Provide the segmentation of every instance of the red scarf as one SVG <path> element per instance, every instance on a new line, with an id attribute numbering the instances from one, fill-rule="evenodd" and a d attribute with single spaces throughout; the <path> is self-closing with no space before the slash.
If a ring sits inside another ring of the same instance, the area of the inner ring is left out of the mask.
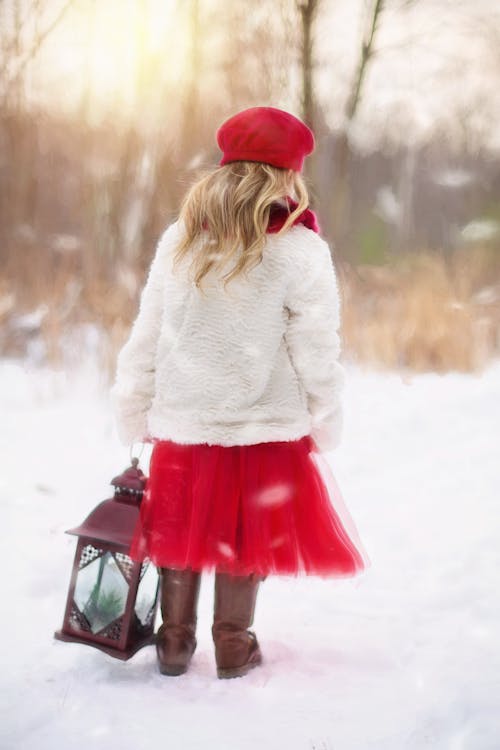
<path id="1" fill-rule="evenodd" d="M 278 203 L 272 204 L 270 212 L 269 222 L 267 229 L 267 233 L 276 233 L 284 224 L 288 216 L 299 204 L 289 196 L 285 197 L 289 208 Z M 293 225 L 302 224 L 316 233 L 320 233 L 320 228 L 315 214 L 311 209 L 307 208 L 294 220 Z"/>
<path id="2" fill-rule="evenodd" d="M 289 207 L 284 206 L 279 203 L 273 203 L 271 206 L 268 225 L 266 233 L 276 233 L 281 229 L 290 213 L 298 206 L 298 202 L 287 195 L 285 199 Z M 307 208 L 294 220 L 293 225 L 302 224 L 316 233 L 320 233 L 320 229 L 316 215 L 311 209 Z M 205 221 L 202 228 L 207 229 Z"/>

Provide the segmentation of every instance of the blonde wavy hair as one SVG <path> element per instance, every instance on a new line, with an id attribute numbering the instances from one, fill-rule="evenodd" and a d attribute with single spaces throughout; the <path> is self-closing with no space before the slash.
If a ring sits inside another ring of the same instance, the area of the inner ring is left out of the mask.
<path id="1" fill-rule="evenodd" d="M 275 167 L 261 162 L 235 161 L 202 174 L 189 189 L 183 200 L 179 215 L 185 226 L 185 234 L 174 254 L 174 265 L 187 255 L 193 243 L 201 239 L 201 245 L 197 247 L 190 267 L 194 272 L 194 282 L 199 289 L 203 278 L 212 268 L 220 269 L 232 258 L 239 255 L 238 261 L 232 270 L 224 276 L 224 287 L 239 274 L 246 273 L 261 262 L 269 218 L 272 204 L 289 195 L 299 202 L 296 209 L 290 212 L 284 224 L 277 234 L 282 234 L 292 225 L 297 216 L 309 206 L 308 190 L 300 173 L 294 170 Z"/>

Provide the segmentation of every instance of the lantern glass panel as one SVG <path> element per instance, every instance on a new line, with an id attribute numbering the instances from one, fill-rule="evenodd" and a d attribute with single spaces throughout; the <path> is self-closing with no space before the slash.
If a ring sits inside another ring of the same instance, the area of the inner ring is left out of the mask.
<path id="1" fill-rule="evenodd" d="M 143 625 L 149 624 L 152 614 L 152 609 L 154 606 L 158 584 L 158 574 L 154 565 L 150 563 L 145 563 L 145 569 L 140 580 L 136 599 L 135 612 Z"/>
<path id="2" fill-rule="evenodd" d="M 109 551 L 94 560 L 79 571 L 74 596 L 74 601 L 89 623 L 92 632 L 97 633 L 119 617 L 124 614 L 129 589 L 128 584 L 114 558 Z"/>

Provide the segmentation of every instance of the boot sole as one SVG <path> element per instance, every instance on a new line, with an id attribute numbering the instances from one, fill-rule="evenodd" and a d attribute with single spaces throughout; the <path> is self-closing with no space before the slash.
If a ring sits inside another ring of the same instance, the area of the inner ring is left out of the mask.
<path id="1" fill-rule="evenodd" d="M 178 676 L 185 673 L 189 667 L 185 665 L 163 665 L 159 664 L 159 670 L 162 675 L 174 676 Z"/>
<path id="2" fill-rule="evenodd" d="M 242 666 L 233 668 L 217 668 L 217 674 L 218 678 L 223 679 L 229 678 L 240 677 L 246 675 L 249 671 L 258 666 L 262 664 L 262 659 L 260 655 L 258 658 L 251 662 Z"/>

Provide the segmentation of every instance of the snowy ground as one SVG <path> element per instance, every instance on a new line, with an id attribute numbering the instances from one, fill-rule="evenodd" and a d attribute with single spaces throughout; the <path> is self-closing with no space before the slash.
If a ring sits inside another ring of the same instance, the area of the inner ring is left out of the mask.
<path id="1" fill-rule="evenodd" d="M 210 633 L 213 576 L 206 573 L 201 588 L 197 650 L 189 673 L 175 679 L 158 673 L 153 646 L 144 649 L 128 662 L 121 662 L 89 647 L 55 641 L 52 633 L 61 626 L 75 541 L 63 531 L 81 521 L 98 501 L 110 495 L 109 480 L 128 465 L 129 456 L 116 437 L 105 386 L 91 369 L 67 378 L 63 373 L 37 372 L 16 362 L 0 363 L 2 425 L 0 449 L 5 467 L 0 479 L 3 541 L 3 624 L 1 686 L 0 748 L 25 750 L 120 749 L 145 748 L 258 750 L 496 750 L 500 747 L 499 572 L 500 568 L 499 487 L 500 361 L 480 377 L 453 374 L 416 376 L 405 382 L 400 375 L 366 372 L 349 365 L 343 444 L 328 459 L 373 565 L 356 579 L 267 578 L 259 593 L 254 624 L 266 663 L 242 679 L 217 680 Z M 145 447 L 141 462 L 146 471 L 151 446 Z"/>

